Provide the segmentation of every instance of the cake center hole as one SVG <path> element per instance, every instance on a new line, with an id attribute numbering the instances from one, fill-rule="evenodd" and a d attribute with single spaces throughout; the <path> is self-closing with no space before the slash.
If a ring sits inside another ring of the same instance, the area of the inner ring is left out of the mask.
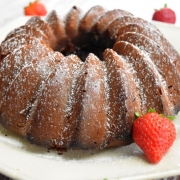
<path id="1" fill-rule="evenodd" d="M 93 33 L 89 33 L 85 34 L 82 34 L 70 41 L 66 42 L 65 48 L 59 51 L 66 56 L 71 54 L 75 54 L 76 55 L 83 61 L 85 61 L 90 52 L 91 53 L 95 54 L 102 62 L 103 58 L 103 53 L 106 48 L 112 48 L 114 43 L 109 37 L 104 35 L 103 37 L 99 35 L 97 35 Z"/>

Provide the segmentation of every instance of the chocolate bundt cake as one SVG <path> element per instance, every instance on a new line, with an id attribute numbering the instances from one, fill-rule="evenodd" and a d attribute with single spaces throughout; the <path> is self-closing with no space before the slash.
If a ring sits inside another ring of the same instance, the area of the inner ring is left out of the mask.
<path id="1" fill-rule="evenodd" d="M 43 20 L 39 17 L 31 17 L 26 24 L 13 30 L 9 33 L 1 44 L 0 69 L 0 122 L 6 127 L 25 137 L 30 142 L 50 148 L 56 148 L 60 149 L 77 147 L 84 149 L 102 149 L 108 146 L 121 146 L 132 142 L 132 126 L 135 119 L 134 113 L 138 110 L 141 114 L 145 114 L 149 108 L 154 108 L 158 113 L 162 113 L 166 115 L 174 115 L 180 110 L 180 56 L 159 30 L 152 24 L 126 11 L 117 9 L 108 11 L 102 7 L 97 5 L 88 10 L 85 14 L 78 8 L 74 6 L 62 21 L 54 10 Z"/>

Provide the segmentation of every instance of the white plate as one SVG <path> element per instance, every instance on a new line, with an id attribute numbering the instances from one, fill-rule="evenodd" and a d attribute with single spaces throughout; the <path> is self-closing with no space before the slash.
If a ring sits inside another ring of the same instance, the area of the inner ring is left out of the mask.
<path id="1" fill-rule="evenodd" d="M 174 25 L 169 24 L 156 21 L 152 21 L 153 24 L 159 28 L 164 35 L 174 47 L 180 54 L 180 26 Z"/>
<path id="2" fill-rule="evenodd" d="M 56 152 L 52 151 L 48 152 L 48 150 L 31 144 L 26 141 L 21 137 L 12 132 L 7 130 L 0 126 L 0 172 L 14 179 L 33 180 L 41 180 L 39 179 L 47 180 L 51 179 L 53 180 L 58 179 L 81 180 L 101 180 L 106 179 L 111 180 L 124 179 L 122 180 L 131 179 L 156 179 L 180 174 L 180 113 L 174 122 L 177 128 L 177 139 L 172 147 L 164 157 L 161 162 L 156 165 L 151 164 L 147 161 L 142 152 L 135 144 L 123 147 L 108 149 L 94 153 L 90 152 L 85 152 L 78 150 L 70 150 L 62 155 L 60 155 Z M 178 27 L 166 25 L 159 23 L 158 27 L 163 30 L 164 34 L 169 38 L 173 34 L 176 38 L 172 41 L 177 49 L 180 47 L 180 41 L 177 39 L 180 37 L 178 33 L 180 32 Z M 28 19 L 23 17 L 17 20 L 0 30 L 0 41 L 2 41 L 7 33 L 12 29 L 24 23 Z"/>

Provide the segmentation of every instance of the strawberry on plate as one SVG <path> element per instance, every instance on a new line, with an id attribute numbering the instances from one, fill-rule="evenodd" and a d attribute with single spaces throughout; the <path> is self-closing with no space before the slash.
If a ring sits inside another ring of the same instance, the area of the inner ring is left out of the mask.
<path id="1" fill-rule="evenodd" d="M 32 15 L 40 16 L 44 16 L 48 13 L 47 12 L 45 5 L 43 4 L 38 0 L 35 1 L 30 3 L 29 4 L 28 6 L 24 8 L 24 14 L 28 16 L 34 16 Z"/>
<path id="2" fill-rule="evenodd" d="M 154 13 L 152 19 L 153 20 L 159 21 L 167 23 L 175 24 L 176 20 L 176 16 L 175 12 L 171 9 L 167 7 L 167 4 L 165 4 L 164 7 L 158 10 L 154 10 L 156 11 Z"/>
<path id="3" fill-rule="evenodd" d="M 135 142 L 143 151 L 148 160 L 152 163 L 158 163 L 166 153 L 173 144 L 176 138 L 176 130 L 175 126 L 172 121 L 168 118 L 151 110 L 151 111 L 135 120 L 133 127 L 133 138 Z"/>

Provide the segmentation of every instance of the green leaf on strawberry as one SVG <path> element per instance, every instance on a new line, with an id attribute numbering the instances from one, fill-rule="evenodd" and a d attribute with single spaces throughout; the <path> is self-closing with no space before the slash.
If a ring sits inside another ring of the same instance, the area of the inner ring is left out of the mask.
<path id="1" fill-rule="evenodd" d="M 166 116 L 168 119 L 173 120 L 175 119 L 175 116 Z"/>

